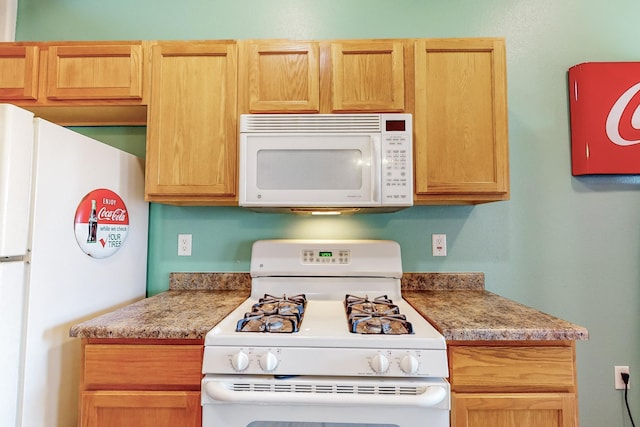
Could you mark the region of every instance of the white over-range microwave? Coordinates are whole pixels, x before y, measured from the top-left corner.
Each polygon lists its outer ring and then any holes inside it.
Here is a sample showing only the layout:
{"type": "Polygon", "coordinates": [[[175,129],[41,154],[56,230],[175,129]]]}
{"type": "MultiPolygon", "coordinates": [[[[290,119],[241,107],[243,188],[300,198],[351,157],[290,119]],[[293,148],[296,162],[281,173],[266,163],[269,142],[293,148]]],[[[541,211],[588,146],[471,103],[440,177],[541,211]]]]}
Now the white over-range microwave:
{"type": "Polygon", "coordinates": [[[258,211],[321,214],[362,212],[393,212],[413,205],[413,170],[412,115],[400,113],[369,114],[246,114],[240,116],[240,130],[239,205],[258,211]]]}

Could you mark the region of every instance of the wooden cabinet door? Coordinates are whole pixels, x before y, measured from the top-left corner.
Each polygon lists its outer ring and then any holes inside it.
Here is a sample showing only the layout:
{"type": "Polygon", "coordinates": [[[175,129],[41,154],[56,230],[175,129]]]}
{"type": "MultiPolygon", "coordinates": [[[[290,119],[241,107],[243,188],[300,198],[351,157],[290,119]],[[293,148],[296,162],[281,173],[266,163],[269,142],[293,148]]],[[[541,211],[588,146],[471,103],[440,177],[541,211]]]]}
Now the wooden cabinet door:
{"type": "Polygon", "coordinates": [[[333,112],[352,111],[404,112],[405,108],[404,46],[402,40],[362,40],[335,42],[331,44],[331,100],[333,112]]]}
{"type": "Polygon", "coordinates": [[[452,393],[452,408],[451,413],[452,427],[577,427],[576,404],[575,394],[552,393],[494,394],[490,393],[479,394],[452,393]]]}
{"type": "Polygon", "coordinates": [[[20,45],[0,44],[0,100],[5,100],[9,101],[16,100],[37,100],[38,94],[39,60],[39,50],[38,46],[28,46],[20,45]]]}
{"type": "Polygon", "coordinates": [[[415,42],[415,114],[414,118],[415,188],[417,203],[437,200],[475,203],[508,199],[509,193],[505,47],[503,39],[422,39],[415,42]]]}
{"type": "Polygon", "coordinates": [[[148,201],[182,204],[237,204],[236,192],[237,146],[237,53],[235,43],[226,41],[208,42],[163,42],[152,47],[152,73],[151,80],[152,94],[148,111],[146,166],[146,195],[148,201]]]}
{"type": "Polygon", "coordinates": [[[180,391],[165,392],[155,391],[91,391],[81,393],[80,427],[201,427],[200,392],[180,391]]]}
{"type": "Polygon", "coordinates": [[[318,43],[310,42],[301,42],[269,40],[265,41],[249,41],[240,43],[239,88],[239,106],[242,113],[286,112],[313,113],[319,112],[319,86],[320,76],[318,43]]]}
{"type": "Polygon", "coordinates": [[[58,46],[49,46],[48,57],[47,87],[46,94],[48,99],[62,100],[69,99],[142,99],[143,93],[143,48],[140,42],[136,44],[97,44],[58,46]]]}

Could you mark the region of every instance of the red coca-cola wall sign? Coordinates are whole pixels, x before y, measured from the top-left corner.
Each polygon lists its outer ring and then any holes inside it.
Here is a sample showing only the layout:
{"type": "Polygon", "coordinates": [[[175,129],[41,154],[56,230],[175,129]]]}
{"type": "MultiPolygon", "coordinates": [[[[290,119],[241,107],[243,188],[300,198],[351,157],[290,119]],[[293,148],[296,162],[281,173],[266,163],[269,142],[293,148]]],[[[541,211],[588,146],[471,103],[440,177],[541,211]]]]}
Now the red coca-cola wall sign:
{"type": "Polygon", "coordinates": [[[118,194],[108,189],[97,189],[88,193],[81,201],[76,209],[75,220],[75,236],[79,246],[88,255],[95,258],[105,258],[113,255],[121,248],[127,236],[129,227],[129,215],[125,204],[118,194]]]}
{"type": "Polygon", "coordinates": [[[594,174],[640,174],[640,62],[594,62],[579,64],[569,69],[570,114],[571,122],[572,170],[573,175],[594,174]]]}

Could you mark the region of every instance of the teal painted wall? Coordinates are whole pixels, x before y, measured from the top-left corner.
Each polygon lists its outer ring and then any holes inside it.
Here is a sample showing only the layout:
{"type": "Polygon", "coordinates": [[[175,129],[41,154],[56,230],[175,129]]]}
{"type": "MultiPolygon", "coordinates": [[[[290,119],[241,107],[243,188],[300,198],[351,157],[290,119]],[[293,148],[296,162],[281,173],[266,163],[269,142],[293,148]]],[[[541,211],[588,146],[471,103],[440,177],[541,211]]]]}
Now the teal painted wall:
{"type": "MultiPolygon", "coordinates": [[[[182,0],[109,0],[19,0],[17,40],[282,38],[305,39],[351,38],[505,36],[507,43],[509,122],[512,199],[507,202],[470,207],[415,207],[396,214],[366,215],[333,219],[303,218],[274,214],[257,214],[236,208],[194,208],[151,205],[149,268],[149,290],[152,295],[167,288],[170,271],[247,271],[251,241],[264,238],[293,237],[334,238],[390,238],[402,243],[405,271],[485,271],[486,289],[589,328],[592,339],[577,344],[581,423],[582,427],[628,426],[621,392],[613,390],[613,365],[631,365],[632,378],[640,374],[640,180],[635,177],[571,177],[567,85],[567,68],[580,62],[638,60],[640,3],[627,0],[538,0],[446,0],[323,0],[182,0]],[[428,251],[431,233],[447,233],[449,256],[434,259],[428,251]],[[177,233],[193,233],[193,257],[176,257],[177,233]]],[[[138,150],[144,145],[144,128],[82,129],[85,133],[138,150]]],[[[634,386],[629,395],[635,417],[640,419],[640,400],[634,386]]]]}

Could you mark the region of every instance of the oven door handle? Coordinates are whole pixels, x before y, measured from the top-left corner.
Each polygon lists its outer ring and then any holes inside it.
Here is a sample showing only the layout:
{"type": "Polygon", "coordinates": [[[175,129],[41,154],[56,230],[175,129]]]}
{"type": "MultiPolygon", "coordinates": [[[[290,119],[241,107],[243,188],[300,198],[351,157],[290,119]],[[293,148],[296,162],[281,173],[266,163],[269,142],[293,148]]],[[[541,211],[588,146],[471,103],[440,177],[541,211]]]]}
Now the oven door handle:
{"type": "Polygon", "coordinates": [[[204,384],[205,391],[213,400],[228,403],[257,404],[271,403],[276,404],[305,404],[309,405],[328,404],[340,406],[361,405],[406,406],[430,408],[440,404],[447,396],[447,391],[445,387],[437,386],[428,386],[423,393],[418,395],[354,394],[330,393],[312,393],[237,391],[230,390],[223,382],[211,381],[204,384]]]}

